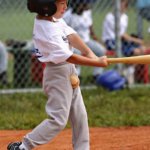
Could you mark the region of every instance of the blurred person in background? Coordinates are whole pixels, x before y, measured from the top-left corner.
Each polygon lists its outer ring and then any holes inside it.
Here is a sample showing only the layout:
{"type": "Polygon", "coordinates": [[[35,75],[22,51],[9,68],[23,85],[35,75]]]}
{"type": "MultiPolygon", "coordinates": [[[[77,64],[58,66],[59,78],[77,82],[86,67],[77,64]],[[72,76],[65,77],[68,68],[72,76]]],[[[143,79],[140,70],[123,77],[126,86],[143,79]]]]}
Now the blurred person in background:
{"type": "Polygon", "coordinates": [[[7,71],[8,59],[8,55],[7,50],[5,45],[1,40],[0,43],[0,84],[4,85],[8,84],[7,75],[7,71]]]}
{"type": "MultiPolygon", "coordinates": [[[[120,29],[119,33],[121,40],[122,50],[122,54],[125,56],[142,55],[146,53],[146,48],[143,43],[143,40],[139,38],[135,35],[130,35],[127,33],[128,21],[128,17],[126,13],[128,7],[129,1],[127,0],[121,0],[121,8],[120,25],[120,29]]],[[[114,50],[115,52],[115,43],[116,45],[115,37],[115,16],[113,10],[112,12],[108,12],[108,13],[105,18],[103,24],[102,37],[103,43],[104,41],[106,48],[107,46],[107,50],[114,50]]],[[[125,76],[127,79],[128,84],[133,84],[134,82],[134,72],[135,70],[133,65],[128,65],[125,70],[125,76]]]]}
{"type": "MultiPolygon", "coordinates": [[[[143,18],[144,18],[149,21],[150,21],[150,0],[137,0],[137,8],[139,9],[139,13],[142,17],[143,18]]],[[[149,25],[148,32],[149,34],[150,32],[150,27],[149,25]]]]}
{"type": "MultiPolygon", "coordinates": [[[[94,32],[93,28],[92,11],[91,7],[92,5],[95,1],[89,0],[72,0],[70,3],[70,7],[67,11],[64,16],[64,19],[68,25],[72,27],[79,35],[83,40],[97,56],[101,56],[105,55],[106,51],[106,48],[102,45],[94,32]]],[[[103,73],[103,68],[98,67],[94,67],[93,72],[93,79],[95,80],[97,76],[103,73]]],[[[76,67],[78,72],[79,77],[81,78],[81,67],[77,65],[76,67]]],[[[75,53],[80,54],[80,50],[79,52],[76,48],[74,52],[75,53]]]]}

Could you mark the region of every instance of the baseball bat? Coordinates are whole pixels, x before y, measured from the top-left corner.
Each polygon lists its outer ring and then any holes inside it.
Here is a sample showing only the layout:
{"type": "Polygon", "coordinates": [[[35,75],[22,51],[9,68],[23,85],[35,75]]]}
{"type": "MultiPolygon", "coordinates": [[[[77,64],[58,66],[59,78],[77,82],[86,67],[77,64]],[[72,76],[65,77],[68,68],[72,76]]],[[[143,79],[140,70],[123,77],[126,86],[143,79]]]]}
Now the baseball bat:
{"type": "Polygon", "coordinates": [[[140,55],[142,56],[137,56],[127,57],[113,58],[107,58],[108,63],[111,64],[119,63],[130,64],[150,64],[150,55],[140,55]]]}

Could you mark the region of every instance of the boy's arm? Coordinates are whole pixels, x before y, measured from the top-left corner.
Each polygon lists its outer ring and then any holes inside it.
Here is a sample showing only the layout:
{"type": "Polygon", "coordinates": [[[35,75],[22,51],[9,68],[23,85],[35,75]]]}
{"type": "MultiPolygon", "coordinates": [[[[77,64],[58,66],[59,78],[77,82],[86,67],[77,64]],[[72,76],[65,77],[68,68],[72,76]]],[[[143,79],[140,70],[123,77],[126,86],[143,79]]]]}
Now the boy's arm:
{"type": "Polygon", "coordinates": [[[67,61],[67,62],[80,65],[90,66],[105,67],[108,65],[107,58],[106,56],[98,57],[95,59],[93,59],[79,55],[75,54],[74,54],[68,58],[67,61]]]}
{"type": "Polygon", "coordinates": [[[126,33],[122,35],[122,38],[130,42],[132,42],[136,43],[140,45],[143,45],[143,41],[141,39],[137,38],[131,36],[126,33]]]}
{"type": "Polygon", "coordinates": [[[77,49],[80,50],[83,56],[96,59],[97,57],[91,50],[83,41],[78,34],[73,33],[73,34],[68,35],[68,38],[69,42],[71,45],[72,46],[77,49]]]}
{"type": "Polygon", "coordinates": [[[105,67],[108,65],[107,61],[107,57],[105,56],[101,57],[97,57],[91,50],[82,40],[79,36],[78,34],[70,34],[68,37],[68,39],[71,45],[77,49],[81,51],[82,55],[73,54],[73,55],[69,57],[66,61],[70,63],[81,65],[90,66],[105,67]]]}

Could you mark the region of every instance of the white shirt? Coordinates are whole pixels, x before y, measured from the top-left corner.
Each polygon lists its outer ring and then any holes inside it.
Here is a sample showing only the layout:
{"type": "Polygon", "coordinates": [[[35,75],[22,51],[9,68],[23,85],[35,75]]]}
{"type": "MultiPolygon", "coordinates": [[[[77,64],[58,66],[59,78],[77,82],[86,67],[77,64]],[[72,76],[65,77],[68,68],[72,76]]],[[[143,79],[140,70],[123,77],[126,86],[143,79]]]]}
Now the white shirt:
{"type": "MultiPolygon", "coordinates": [[[[108,13],[105,18],[103,24],[102,39],[105,43],[106,40],[115,40],[115,15],[114,17],[113,13],[108,13]]],[[[119,35],[121,36],[126,32],[128,25],[128,16],[124,13],[125,14],[121,14],[120,19],[120,28],[119,35]]]]}
{"type": "Polygon", "coordinates": [[[66,61],[73,53],[68,41],[67,36],[73,33],[77,33],[65,23],[63,19],[56,20],[56,22],[51,22],[47,20],[45,20],[35,19],[33,33],[33,37],[34,45],[36,49],[36,55],[41,62],[52,62],[56,64],[59,63],[66,61]]]}
{"type": "Polygon", "coordinates": [[[90,26],[91,26],[93,22],[92,21],[92,14],[91,10],[88,10],[84,11],[81,15],[75,14],[77,13],[72,13],[72,9],[70,8],[64,15],[64,19],[69,26],[70,26],[77,32],[84,42],[88,42],[90,39],[90,26]]]}

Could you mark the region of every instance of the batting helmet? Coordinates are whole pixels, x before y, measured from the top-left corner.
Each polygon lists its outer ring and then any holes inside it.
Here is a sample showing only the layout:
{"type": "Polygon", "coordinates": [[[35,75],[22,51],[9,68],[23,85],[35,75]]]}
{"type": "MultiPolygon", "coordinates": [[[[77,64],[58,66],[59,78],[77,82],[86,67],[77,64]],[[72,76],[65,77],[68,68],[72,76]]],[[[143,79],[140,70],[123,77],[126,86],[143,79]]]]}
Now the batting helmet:
{"type": "Polygon", "coordinates": [[[28,0],[27,3],[27,7],[30,12],[34,12],[37,13],[42,16],[51,16],[55,14],[57,10],[56,3],[55,5],[56,0],[28,0]]]}

